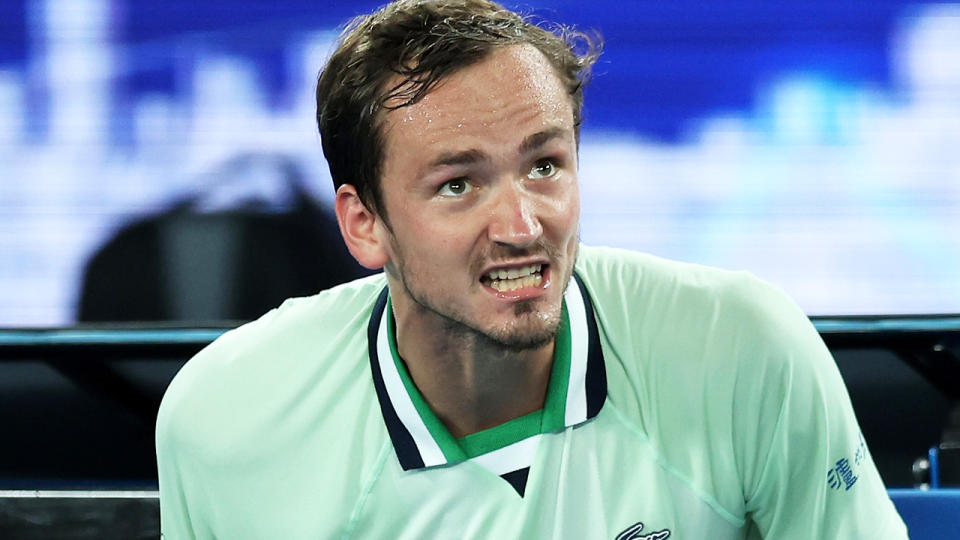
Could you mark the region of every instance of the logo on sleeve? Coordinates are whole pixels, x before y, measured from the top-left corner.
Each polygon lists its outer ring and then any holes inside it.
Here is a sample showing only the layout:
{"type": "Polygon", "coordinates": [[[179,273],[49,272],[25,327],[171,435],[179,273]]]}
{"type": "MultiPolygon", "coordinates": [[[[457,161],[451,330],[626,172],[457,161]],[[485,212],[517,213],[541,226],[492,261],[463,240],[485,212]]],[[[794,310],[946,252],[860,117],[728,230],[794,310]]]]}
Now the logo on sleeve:
{"type": "Polygon", "coordinates": [[[835,462],[834,466],[827,471],[827,484],[830,489],[849,491],[854,485],[859,477],[855,473],[861,464],[867,457],[867,448],[861,434],[859,445],[853,457],[853,464],[847,457],[843,457],[835,462]]]}
{"type": "Polygon", "coordinates": [[[668,538],[671,534],[667,528],[656,532],[644,533],[641,532],[644,527],[643,522],[637,522],[626,529],[616,536],[615,540],[663,540],[668,538]]]}

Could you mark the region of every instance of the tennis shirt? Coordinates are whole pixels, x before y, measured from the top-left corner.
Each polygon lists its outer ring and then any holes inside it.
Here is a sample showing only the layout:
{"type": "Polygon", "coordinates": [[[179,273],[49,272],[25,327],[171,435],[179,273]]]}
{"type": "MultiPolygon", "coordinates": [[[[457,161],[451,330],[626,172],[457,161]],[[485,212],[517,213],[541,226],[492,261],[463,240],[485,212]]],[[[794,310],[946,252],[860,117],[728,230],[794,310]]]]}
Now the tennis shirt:
{"type": "Polygon", "coordinates": [[[435,538],[480,539],[903,539],[907,530],[888,497],[862,437],[835,363],[806,316],[782,292],[744,272],[729,272],[626,251],[582,246],[565,298],[546,398],[542,410],[463,438],[454,438],[429,408],[397,354],[389,292],[382,274],[355,281],[307,298],[291,299],[258,320],[223,335],[184,366],[167,390],[157,419],[157,446],[163,538],[273,539],[435,538]]]}

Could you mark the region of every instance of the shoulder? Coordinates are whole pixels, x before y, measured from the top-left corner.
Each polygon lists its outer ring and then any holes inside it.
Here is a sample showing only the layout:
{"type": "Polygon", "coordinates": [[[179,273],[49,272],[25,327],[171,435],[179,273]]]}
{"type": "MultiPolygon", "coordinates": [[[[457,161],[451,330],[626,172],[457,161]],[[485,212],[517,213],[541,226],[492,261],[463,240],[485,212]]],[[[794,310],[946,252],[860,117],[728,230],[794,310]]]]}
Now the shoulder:
{"type": "Polygon", "coordinates": [[[834,360],[807,316],[783,291],[749,273],[671,261],[647,255],[605,249],[586,251],[581,274],[593,299],[600,329],[611,398],[621,403],[628,417],[665,441],[677,439],[684,448],[691,443],[689,427],[695,426],[703,433],[730,432],[745,423],[775,425],[787,395],[816,397],[825,383],[835,395],[839,379],[834,360]],[[732,419],[740,419],[737,426],[730,425],[732,419]]]}
{"type": "Polygon", "coordinates": [[[188,361],[170,384],[161,403],[157,423],[158,452],[169,444],[195,445],[213,451],[240,443],[247,437],[256,437],[259,429],[280,427],[275,420],[295,416],[298,396],[302,399],[306,393],[321,396],[337,396],[336,389],[347,380],[363,380],[359,376],[366,368],[366,331],[369,315],[377,297],[386,285],[382,275],[375,275],[332,288],[313,296],[289,299],[257,320],[227,332],[188,361]]]}
{"type": "Polygon", "coordinates": [[[808,319],[799,307],[780,289],[746,271],[734,271],[669,260],[646,254],[611,248],[584,247],[576,267],[594,301],[597,312],[604,324],[615,326],[621,331],[636,335],[639,330],[650,339],[650,332],[680,337],[686,332],[701,337],[721,338],[748,333],[755,344],[770,340],[781,342],[798,332],[807,338],[812,327],[808,319]]]}
{"type": "Polygon", "coordinates": [[[799,357],[806,363],[823,364],[830,357],[809,320],[799,307],[781,290],[749,273],[680,262],[618,249],[583,247],[577,269],[593,301],[604,346],[608,372],[639,382],[633,387],[648,388],[648,394],[687,394],[694,401],[723,394],[723,388],[733,389],[737,382],[757,374],[788,374],[799,357]]]}
{"type": "Polygon", "coordinates": [[[593,298],[603,341],[609,398],[632,424],[646,434],[665,462],[699,490],[712,496],[733,515],[744,515],[743,491],[755,481],[755,476],[791,394],[794,402],[813,403],[828,385],[827,393],[840,396],[837,371],[829,352],[806,315],[783,291],[749,273],[667,260],[649,255],[616,250],[592,248],[584,251],[578,270],[593,298]]]}
{"type": "Polygon", "coordinates": [[[703,299],[706,293],[713,295],[724,292],[729,292],[738,287],[763,286],[762,282],[747,272],[726,270],[702,265],[671,260],[648,254],[616,248],[582,246],[576,269],[591,286],[591,291],[599,295],[601,300],[621,296],[625,293],[642,293],[649,303],[661,300],[660,296],[686,293],[681,300],[703,299]]]}

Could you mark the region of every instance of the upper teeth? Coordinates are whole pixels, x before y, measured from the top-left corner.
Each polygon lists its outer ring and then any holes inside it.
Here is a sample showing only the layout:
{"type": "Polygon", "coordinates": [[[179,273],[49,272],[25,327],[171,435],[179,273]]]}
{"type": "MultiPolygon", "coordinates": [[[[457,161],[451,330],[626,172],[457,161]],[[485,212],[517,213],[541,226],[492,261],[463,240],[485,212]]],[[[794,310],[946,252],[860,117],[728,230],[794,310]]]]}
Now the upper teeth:
{"type": "Polygon", "coordinates": [[[542,265],[540,264],[533,264],[518,268],[494,270],[488,273],[488,277],[492,280],[503,279],[514,279],[540,272],[542,265]]]}

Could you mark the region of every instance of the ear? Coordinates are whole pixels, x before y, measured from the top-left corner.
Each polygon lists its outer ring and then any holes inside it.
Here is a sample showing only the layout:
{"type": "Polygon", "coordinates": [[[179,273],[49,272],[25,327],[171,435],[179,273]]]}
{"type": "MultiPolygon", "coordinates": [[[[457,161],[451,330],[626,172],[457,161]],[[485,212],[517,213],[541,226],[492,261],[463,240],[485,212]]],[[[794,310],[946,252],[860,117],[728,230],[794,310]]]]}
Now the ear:
{"type": "Polygon", "coordinates": [[[349,251],[360,264],[369,269],[378,269],[384,266],[389,259],[387,252],[381,242],[380,238],[376,233],[379,216],[368,208],[362,201],[354,186],[349,184],[344,184],[338,188],[335,201],[335,210],[340,230],[349,251]]]}

